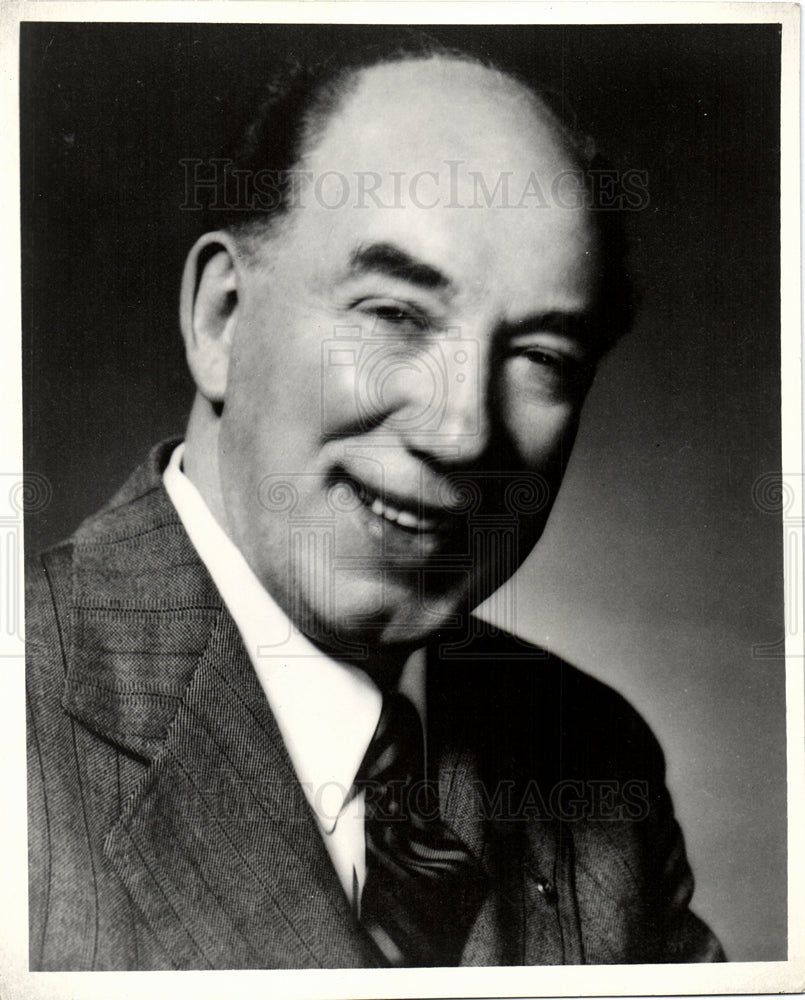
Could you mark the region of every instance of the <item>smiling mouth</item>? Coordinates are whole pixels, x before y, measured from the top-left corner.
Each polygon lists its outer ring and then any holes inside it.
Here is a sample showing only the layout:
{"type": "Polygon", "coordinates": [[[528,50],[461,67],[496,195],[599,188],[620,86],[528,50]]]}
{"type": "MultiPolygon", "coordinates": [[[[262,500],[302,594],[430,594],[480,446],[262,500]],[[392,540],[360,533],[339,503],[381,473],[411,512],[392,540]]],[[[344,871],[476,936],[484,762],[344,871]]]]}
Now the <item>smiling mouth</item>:
{"type": "Polygon", "coordinates": [[[338,478],[352,489],[363,508],[383,523],[388,523],[413,535],[447,536],[455,527],[455,515],[432,508],[424,509],[419,499],[391,497],[387,494],[381,495],[349,474],[344,472],[338,478]]]}
{"type": "Polygon", "coordinates": [[[399,509],[391,504],[383,501],[380,497],[374,497],[369,504],[369,498],[361,497],[361,502],[370,509],[372,513],[407,530],[420,533],[432,533],[438,530],[441,522],[437,518],[422,517],[410,509],[399,509]]]}

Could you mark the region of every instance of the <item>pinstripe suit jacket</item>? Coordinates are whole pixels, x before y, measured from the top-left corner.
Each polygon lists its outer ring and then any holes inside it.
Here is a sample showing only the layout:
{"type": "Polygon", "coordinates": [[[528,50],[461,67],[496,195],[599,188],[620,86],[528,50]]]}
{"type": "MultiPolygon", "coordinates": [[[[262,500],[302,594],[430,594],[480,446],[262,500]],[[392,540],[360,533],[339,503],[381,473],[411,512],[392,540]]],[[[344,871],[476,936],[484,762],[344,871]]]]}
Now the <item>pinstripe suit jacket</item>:
{"type": "MultiPolygon", "coordinates": [[[[30,962],[34,970],[85,970],[367,967],[376,962],[336,877],[240,637],[160,482],[171,444],[159,447],[106,508],[83,524],[72,539],[39,558],[29,568],[27,616],[29,770],[30,962]]],[[[478,626],[471,638],[434,643],[429,650],[429,740],[443,813],[480,859],[489,887],[463,951],[462,965],[704,961],[722,958],[716,939],[689,909],[692,879],[664,783],[662,754],[641,719],[616,693],[557,659],[515,638],[478,626]]]]}

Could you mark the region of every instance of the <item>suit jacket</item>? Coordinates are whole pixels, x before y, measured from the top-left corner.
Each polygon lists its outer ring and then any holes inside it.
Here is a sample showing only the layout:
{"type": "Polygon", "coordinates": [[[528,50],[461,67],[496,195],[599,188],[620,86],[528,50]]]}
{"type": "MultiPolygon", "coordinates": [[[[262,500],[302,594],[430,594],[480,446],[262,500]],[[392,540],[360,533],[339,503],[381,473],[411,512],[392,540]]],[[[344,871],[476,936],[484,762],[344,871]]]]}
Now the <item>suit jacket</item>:
{"type": "MultiPolygon", "coordinates": [[[[29,773],[30,963],[32,970],[233,969],[373,966],[377,960],[347,902],[234,623],[200,562],[160,481],[172,445],[159,446],[113,500],[66,541],[30,566],[27,608],[29,773]]],[[[642,720],[618,694],[556,658],[516,638],[475,623],[468,638],[439,636],[428,649],[428,744],[443,814],[480,860],[489,885],[463,950],[462,965],[708,961],[724,957],[714,936],[688,908],[693,882],[664,782],[662,753],[642,720]]]]}

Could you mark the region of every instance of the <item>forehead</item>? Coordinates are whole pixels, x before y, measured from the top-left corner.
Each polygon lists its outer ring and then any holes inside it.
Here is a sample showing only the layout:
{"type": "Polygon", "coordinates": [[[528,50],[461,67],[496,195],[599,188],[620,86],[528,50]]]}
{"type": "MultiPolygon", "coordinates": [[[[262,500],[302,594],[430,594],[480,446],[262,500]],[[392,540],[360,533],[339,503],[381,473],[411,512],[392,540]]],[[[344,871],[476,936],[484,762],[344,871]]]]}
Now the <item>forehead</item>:
{"type": "Polygon", "coordinates": [[[459,60],[437,57],[380,65],[360,72],[327,123],[309,160],[320,169],[343,167],[368,170],[434,169],[447,160],[458,160],[470,170],[494,164],[500,171],[536,171],[546,176],[574,166],[570,147],[551,111],[525,87],[496,70],[459,60]]]}
{"type": "Polygon", "coordinates": [[[378,66],[360,73],[304,160],[314,194],[294,221],[298,236],[317,246],[324,261],[370,241],[399,243],[408,253],[437,265],[459,284],[492,285],[511,298],[525,294],[535,282],[577,283],[589,269],[594,240],[588,212],[579,202],[578,169],[566,137],[550,112],[528,90],[496,71],[457,60],[434,58],[378,66]]]}

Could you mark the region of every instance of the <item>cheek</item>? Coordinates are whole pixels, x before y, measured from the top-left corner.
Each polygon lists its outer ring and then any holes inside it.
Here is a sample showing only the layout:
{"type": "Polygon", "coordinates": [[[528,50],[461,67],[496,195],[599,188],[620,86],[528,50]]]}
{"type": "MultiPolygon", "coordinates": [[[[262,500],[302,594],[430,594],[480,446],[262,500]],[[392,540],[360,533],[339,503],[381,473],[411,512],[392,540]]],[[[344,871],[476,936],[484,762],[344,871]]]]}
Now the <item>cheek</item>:
{"type": "Polygon", "coordinates": [[[259,420],[268,416],[279,421],[283,431],[299,437],[298,429],[303,429],[305,436],[324,437],[362,420],[371,422],[370,404],[361,388],[367,372],[367,359],[372,360],[364,347],[365,331],[350,325],[339,325],[337,318],[324,311],[290,302],[286,296],[277,303],[258,303],[243,317],[241,342],[233,353],[233,367],[257,404],[250,403],[254,418],[259,420]]]}
{"type": "Polygon", "coordinates": [[[320,368],[311,374],[310,389],[320,398],[322,433],[326,436],[347,425],[361,424],[368,416],[360,387],[360,354],[350,343],[334,338],[324,343],[320,368]]]}
{"type": "Polygon", "coordinates": [[[321,368],[321,349],[319,344],[301,336],[294,330],[270,325],[270,317],[257,330],[254,326],[244,327],[231,356],[225,405],[231,419],[239,425],[239,432],[249,436],[270,431],[279,439],[296,427],[318,427],[321,396],[320,374],[321,368]]]}
{"type": "Polygon", "coordinates": [[[560,402],[552,404],[540,404],[533,401],[521,402],[514,400],[505,407],[504,418],[508,433],[517,454],[526,469],[536,472],[546,472],[558,464],[561,469],[566,464],[575,438],[581,406],[570,402],[560,402]]]}

